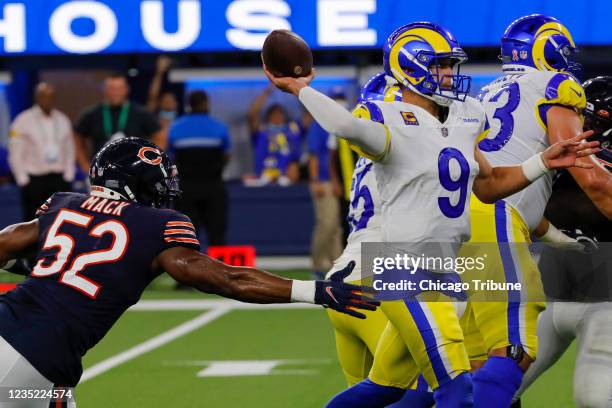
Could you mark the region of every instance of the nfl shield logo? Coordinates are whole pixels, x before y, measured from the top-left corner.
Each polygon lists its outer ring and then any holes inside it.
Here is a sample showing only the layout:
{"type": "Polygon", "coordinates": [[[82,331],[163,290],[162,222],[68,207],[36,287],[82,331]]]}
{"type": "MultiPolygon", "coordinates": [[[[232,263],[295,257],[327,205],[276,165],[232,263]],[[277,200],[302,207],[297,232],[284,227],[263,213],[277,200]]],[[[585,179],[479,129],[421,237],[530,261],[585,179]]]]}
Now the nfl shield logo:
{"type": "Polygon", "coordinates": [[[520,58],[523,60],[527,59],[528,53],[527,55],[527,51],[523,50],[521,51],[520,52],[520,58]]]}
{"type": "Polygon", "coordinates": [[[445,127],[443,127],[439,130],[441,131],[441,135],[444,137],[448,137],[448,129],[445,127]]]}

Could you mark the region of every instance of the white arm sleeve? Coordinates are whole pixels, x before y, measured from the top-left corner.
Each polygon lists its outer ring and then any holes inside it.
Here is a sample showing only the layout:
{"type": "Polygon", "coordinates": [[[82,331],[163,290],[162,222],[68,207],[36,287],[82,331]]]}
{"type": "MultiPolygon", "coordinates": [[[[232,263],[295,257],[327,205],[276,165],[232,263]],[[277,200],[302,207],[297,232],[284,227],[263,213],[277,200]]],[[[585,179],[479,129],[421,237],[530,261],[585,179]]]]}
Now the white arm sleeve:
{"type": "Polygon", "coordinates": [[[389,146],[389,139],[388,129],[383,124],[368,120],[357,118],[330,98],[310,87],[303,87],[299,93],[299,100],[311,114],[316,121],[329,133],[347,140],[372,156],[383,158],[389,146]]]}

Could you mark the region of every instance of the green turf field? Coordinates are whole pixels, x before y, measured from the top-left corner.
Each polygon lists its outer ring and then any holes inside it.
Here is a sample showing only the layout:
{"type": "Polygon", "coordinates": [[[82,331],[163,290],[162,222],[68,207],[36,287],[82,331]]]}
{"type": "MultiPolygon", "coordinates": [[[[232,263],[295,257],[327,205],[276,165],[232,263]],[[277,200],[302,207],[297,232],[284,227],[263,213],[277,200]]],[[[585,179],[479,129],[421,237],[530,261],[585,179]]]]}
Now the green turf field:
{"type": "MultiPolygon", "coordinates": [[[[191,407],[237,408],[248,407],[285,408],[307,408],[322,407],[328,399],[346,385],[336,360],[333,334],[324,311],[317,309],[243,309],[229,308],[217,298],[196,293],[170,290],[172,284],[168,278],[162,278],[155,282],[143,297],[148,301],[161,300],[165,302],[155,310],[128,311],[99,344],[84,359],[85,379],[76,389],[78,407],[191,407]],[[164,310],[174,300],[207,300],[198,310],[164,310]]],[[[572,347],[556,365],[536,382],[523,399],[523,408],[572,407],[572,376],[575,351],[572,347]]],[[[288,275],[307,278],[306,274],[296,272],[288,275]]]]}

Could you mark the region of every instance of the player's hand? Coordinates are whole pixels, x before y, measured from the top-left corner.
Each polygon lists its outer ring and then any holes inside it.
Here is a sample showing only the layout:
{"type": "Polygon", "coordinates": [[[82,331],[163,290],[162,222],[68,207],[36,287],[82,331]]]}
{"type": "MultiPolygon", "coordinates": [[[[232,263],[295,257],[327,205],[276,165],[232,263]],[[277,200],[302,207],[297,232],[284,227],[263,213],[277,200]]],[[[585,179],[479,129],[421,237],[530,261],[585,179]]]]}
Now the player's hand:
{"type": "Polygon", "coordinates": [[[542,153],[542,160],[549,169],[560,169],[573,167],[586,168],[584,169],[592,168],[595,164],[577,160],[578,158],[592,155],[600,151],[598,141],[585,142],[585,139],[593,135],[593,131],[588,131],[567,140],[558,142],[552,145],[542,153]]]}
{"type": "Polygon", "coordinates": [[[359,309],[374,311],[381,303],[372,299],[367,295],[374,292],[370,287],[348,284],[344,283],[343,280],[350,275],[355,265],[355,261],[351,261],[346,267],[332,274],[329,280],[321,281],[316,281],[315,303],[352,316],[357,318],[364,319],[367,317],[363,314],[356,310],[359,309]]]}
{"type": "Polygon", "coordinates": [[[272,73],[268,71],[267,67],[263,63],[263,68],[266,75],[273,85],[277,88],[284,92],[291,93],[298,96],[300,90],[305,87],[309,85],[314,78],[315,74],[314,68],[312,68],[311,72],[308,76],[304,77],[295,78],[291,77],[275,77],[272,73]]]}

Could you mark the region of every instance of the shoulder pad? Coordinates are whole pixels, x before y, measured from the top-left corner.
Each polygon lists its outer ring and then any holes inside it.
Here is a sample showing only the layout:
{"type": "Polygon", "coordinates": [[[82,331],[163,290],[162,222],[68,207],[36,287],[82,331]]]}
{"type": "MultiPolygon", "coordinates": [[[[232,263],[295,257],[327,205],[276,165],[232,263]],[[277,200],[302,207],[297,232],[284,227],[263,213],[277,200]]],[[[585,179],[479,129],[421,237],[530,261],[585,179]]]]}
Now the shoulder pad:
{"type": "Polygon", "coordinates": [[[358,104],[353,111],[353,116],[360,118],[372,120],[372,121],[384,124],[384,119],[382,111],[375,103],[369,101],[358,104]]]}
{"type": "Polygon", "coordinates": [[[556,73],[548,82],[545,89],[545,99],[547,104],[557,104],[567,106],[582,111],[586,105],[586,100],[585,93],[580,83],[571,75],[567,73],[556,73]]]}

